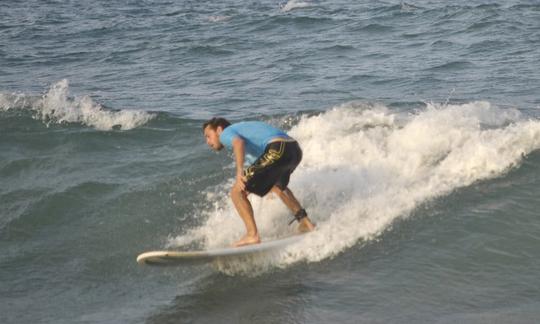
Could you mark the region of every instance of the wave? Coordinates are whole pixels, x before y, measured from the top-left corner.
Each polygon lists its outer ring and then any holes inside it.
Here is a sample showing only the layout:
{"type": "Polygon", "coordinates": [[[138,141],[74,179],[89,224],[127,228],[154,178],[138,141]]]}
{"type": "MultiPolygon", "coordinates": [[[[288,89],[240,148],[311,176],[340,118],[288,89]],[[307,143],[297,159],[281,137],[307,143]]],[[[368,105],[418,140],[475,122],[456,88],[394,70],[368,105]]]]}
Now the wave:
{"type": "Polygon", "coordinates": [[[424,69],[427,71],[452,71],[469,69],[474,68],[474,64],[468,61],[460,60],[462,61],[454,61],[445,63],[431,67],[424,69]]]}
{"type": "Polygon", "coordinates": [[[297,9],[309,7],[312,5],[308,2],[301,1],[295,0],[290,0],[285,4],[280,6],[280,10],[283,12],[288,12],[292,10],[297,9]]]}
{"type": "MultiPolygon", "coordinates": [[[[418,207],[438,197],[446,195],[459,188],[469,186],[475,182],[504,175],[507,171],[518,166],[527,154],[540,148],[540,121],[525,119],[517,109],[500,109],[486,101],[452,105],[428,104],[426,108],[413,114],[398,113],[381,104],[349,103],[319,114],[302,116],[289,133],[300,142],[304,152],[304,159],[292,177],[290,186],[318,226],[304,241],[283,251],[236,262],[220,262],[215,264],[217,269],[229,274],[246,273],[255,274],[277,267],[282,268],[301,261],[314,262],[333,257],[356,244],[374,239],[387,230],[396,219],[405,218],[418,207]]],[[[231,180],[208,190],[205,199],[210,207],[194,216],[203,221],[201,226],[191,229],[186,235],[170,238],[169,246],[187,245],[197,241],[207,248],[227,245],[243,234],[244,228],[228,196],[231,180]]],[[[262,238],[267,240],[293,233],[295,228],[286,226],[290,214],[279,200],[270,195],[262,199],[250,196],[262,238]]]]}
{"type": "Polygon", "coordinates": [[[52,85],[48,91],[41,97],[23,94],[12,94],[0,93],[0,111],[23,110],[29,110],[33,112],[33,118],[41,120],[48,126],[52,124],[77,123],[105,131],[115,129],[127,130],[135,128],[145,124],[150,120],[154,118],[154,114],[143,111],[133,110],[120,110],[116,111],[108,110],[101,105],[92,100],[89,96],[77,97],[72,98],[69,94],[69,84],[68,80],[64,79],[52,85]]]}
{"type": "Polygon", "coordinates": [[[229,20],[233,17],[226,15],[212,15],[207,18],[209,22],[215,22],[213,23],[220,22],[224,22],[229,20]]]}
{"type": "Polygon", "coordinates": [[[355,31],[362,31],[376,33],[380,32],[381,33],[393,31],[394,29],[392,26],[379,24],[377,23],[371,23],[366,25],[365,26],[363,22],[357,26],[352,29],[355,31]]]}

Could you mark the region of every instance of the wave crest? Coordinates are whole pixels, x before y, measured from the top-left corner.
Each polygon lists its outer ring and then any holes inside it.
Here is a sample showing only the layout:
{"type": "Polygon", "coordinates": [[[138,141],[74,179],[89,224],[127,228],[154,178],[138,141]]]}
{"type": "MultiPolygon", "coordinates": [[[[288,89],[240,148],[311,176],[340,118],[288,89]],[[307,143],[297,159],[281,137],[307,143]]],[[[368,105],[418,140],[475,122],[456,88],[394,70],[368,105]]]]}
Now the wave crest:
{"type": "Polygon", "coordinates": [[[288,12],[292,10],[297,9],[309,7],[312,5],[308,2],[301,1],[295,0],[289,0],[286,4],[282,5],[281,6],[281,11],[284,12],[288,12]]]}
{"type": "Polygon", "coordinates": [[[0,110],[6,111],[11,110],[21,110],[28,109],[34,112],[33,118],[41,120],[47,124],[78,123],[100,130],[107,130],[118,129],[127,130],[135,128],[144,124],[154,118],[154,114],[143,111],[133,110],[120,110],[116,111],[108,110],[92,100],[89,96],[77,97],[71,98],[69,95],[69,83],[66,78],[52,85],[47,93],[40,97],[26,95],[24,94],[0,94],[0,110]]]}

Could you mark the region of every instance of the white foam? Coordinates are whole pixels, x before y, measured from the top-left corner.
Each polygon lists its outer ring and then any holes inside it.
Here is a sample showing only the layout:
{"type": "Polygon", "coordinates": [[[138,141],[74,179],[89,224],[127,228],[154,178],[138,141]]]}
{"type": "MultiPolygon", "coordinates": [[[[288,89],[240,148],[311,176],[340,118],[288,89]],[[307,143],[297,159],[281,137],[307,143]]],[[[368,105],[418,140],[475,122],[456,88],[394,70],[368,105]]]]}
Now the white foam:
{"type": "Polygon", "coordinates": [[[404,12],[411,12],[419,8],[411,4],[409,4],[405,2],[401,2],[400,7],[401,5],[401,11],[404,12]]]}
{"type": "Polygon", "coordinates": [[[231,16],[221,15],[213,15],[208,17],[208,21],[216,23],[217,22],[222,22],[227,21],[231,19],[231,16]]]}
{"type": "Polygon", "coordinates": [[[284,12],[288,12],[292,10],[302,8],[309,7],[311,4],[308,2],[301,1],[295,0],[289,0],[286,4],[281,6],[281,11],[284,12]]]}
{"type": "MultiPolygon", "coordinates": [[[[426,108],[412,114],[396,113],[381,105],[349,103],[315,116],[305,116],[288,132],[299,141],[304,151],[304,159],[292,177],[290,187],[304,205],[311,217],[319,227],[299,246],[292,246],[285,251],[262,258],[258,256],[247,261],[215,264],[217,268],[228,273],[244,272],[253,274],[272,267],[284,267],[300,261],[313,262],[332,257],[358,243],[378,236],[398,218],[405,217],[421,204],[479,180],[500,176],[520,163],[525,155],[540,147],[540,122],[536,120],[525,120],[516,109],[500,109],[487,102],[473,102],[461,105],[446,105],[428,104],[426,108]]],[[[206,220],[203,225],[192,230],[186,237],[203,241],[206,247],[224,246],[243,235],[244,228],[228,197],[228,191],[232,182],[221,184],[206,200],[213,202],[213,208],[202,212],[199,216],[206,220]]],[[[278,199],[252,197],[257,221],[263,240],[287,235],[293,230],[285,225],[291,216],[278,199]]],[[[171,239],[171,245],[182,244],[181,240],[171,239]]]]}
{"type": "Polygon", "coordinates": [[[154,115],[145,111],[129,110],[110,111],[105,109],[99,104],[94,101],[88,96],[70,98],[69,93],[69,85],[68,80],[64,79],[52,85],[46,94],[39,98],[34,97],[21,94],[0,94],[0,109],[5,111],[13,109],[29,109],[35,112],[34,118],[42,120],[48,125],[52,123],[80,123],[94,128],[100,130],[109,130],[116,128],[127,130],[137,127],[146,123],[154,117],[154,115]]]}

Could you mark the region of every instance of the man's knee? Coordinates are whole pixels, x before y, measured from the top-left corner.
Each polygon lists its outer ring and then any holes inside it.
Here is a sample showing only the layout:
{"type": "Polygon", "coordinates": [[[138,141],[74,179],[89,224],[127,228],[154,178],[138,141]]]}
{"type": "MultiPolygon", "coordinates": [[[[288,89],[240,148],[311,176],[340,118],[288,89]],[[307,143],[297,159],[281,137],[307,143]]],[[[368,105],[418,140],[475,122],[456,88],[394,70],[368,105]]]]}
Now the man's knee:
{"type": "Polygon", "coordinates": [[[238,197],[239,191],[236,187],[237,186],[233,186],[230,191],[230,193],[229,193],[232,198],[238,197]]]}
{"type": "Polygon", "coordinates": [[[290,192],[291,191],[287,188],[282,189],[277,186],[274,186],[272,189],[272,191],[280,197],[288,197],[290,192]]]}
{"type": "Polygon", "coordinates": [[[243,191],[239,188],[237,186],[233,186],[230,192],[230,197],[233,198],[238,198],[247,197],[248,193],[244,191],[243,191]]]}

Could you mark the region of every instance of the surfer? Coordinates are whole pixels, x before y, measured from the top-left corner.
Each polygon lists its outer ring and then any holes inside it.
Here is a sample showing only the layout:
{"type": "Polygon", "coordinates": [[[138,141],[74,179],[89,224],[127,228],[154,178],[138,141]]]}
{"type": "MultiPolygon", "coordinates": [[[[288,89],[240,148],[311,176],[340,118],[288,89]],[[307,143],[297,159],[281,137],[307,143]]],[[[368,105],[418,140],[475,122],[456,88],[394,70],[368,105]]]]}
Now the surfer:
{"type": "Polygon", "coordinates": [[[241,122],[233,124],[223,118],[213,118],[203,124],[203,131],[208,145],[215,151],[220,151],[225,147],[234,152],[236,168],[236,180],[230,194],[234,205],[246,228],[246,235],[233,245],[238,246],[261,243],[254,217],[253,209],[247,195],[252,193],[262,197],[271,191],[277,195],[292,212],[295,218],[291,222],[297,220],[299,224],[299,231],[304,232],[311,231],[315,227],[308,217],[305,210],[296,199],[291,190],[287,187],[291,174],[300,162],[302,158],[302,152],[298,143],[283,131],[263,122],[255,121],[241,122]],[[244,171],[244,161],[250,164],[244,171]]]}

